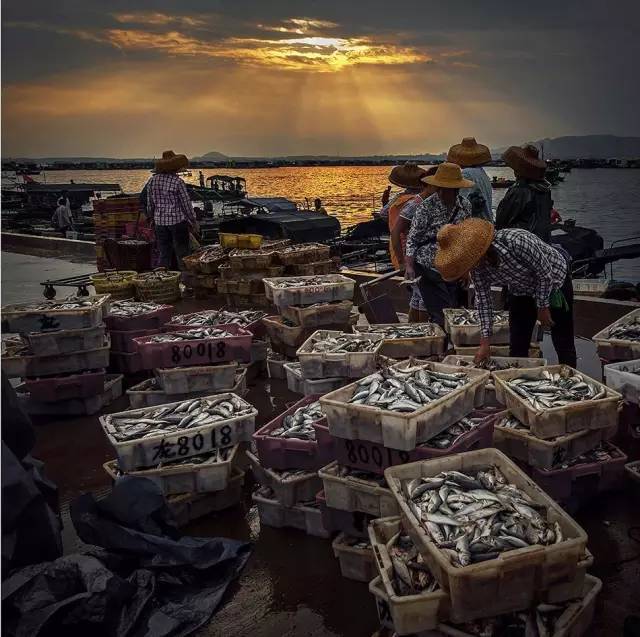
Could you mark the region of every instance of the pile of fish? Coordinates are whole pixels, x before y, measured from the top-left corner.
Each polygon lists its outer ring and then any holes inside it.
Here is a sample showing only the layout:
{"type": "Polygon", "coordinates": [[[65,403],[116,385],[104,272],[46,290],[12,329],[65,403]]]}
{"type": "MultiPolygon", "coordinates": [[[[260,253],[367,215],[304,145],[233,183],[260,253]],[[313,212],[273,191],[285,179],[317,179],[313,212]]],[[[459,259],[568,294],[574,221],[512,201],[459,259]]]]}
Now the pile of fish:
{"type": "Polygon", "coordinates": [[[368,483],[374,482],[377,486],[387,487],[386,479],[382,476],[371,472],[348,467],[343,465],[337,465],[335,473],[336,477],[345,478],[354,481],[362,481],[368,483]]]}
{"type": "Polygon", "coordinates": [[[402,489],[411,510],[432,540],[448,558],[452,565],[460,567],[496,558],[500,553],[533,545],[547,545],[563,542],[563,534],[558,522],[550,523],[537,511],[538,507],[526,493],[508,481],[495,465],[471,474],[453,470],[441,472],[433,477],[411,479],[402,482],[402,489]]]}
{"type": "Polygon", "coordinates": [[[121,244],[129,246],[143,246],[147,245],[148,242],[143,240],[135,239],[123,239],[118,241],[119,244],[121,244]]]}
{"type": "Polygon", "coordinates": [[[71,296],[66,299],[58,301],[47,301],[21,304],[10,307],[12,311],[43,311],[43,312],[55,310],[74,310],[92,307],[102,300],[100,298],[94,299],[86,297],[79,297],[71,296]]]}
{"type": "Polygon", "coordinates": [[[308,470],[296,469],[279,470],[277,469],[269,469],[269,471],[277,475],[281,482],[287,482],[299,478],[306,476],[307,477],[315,475],[315,472],[309,472],[308,470]]]}
{"type": "Polygon", "coordinates": [[[305,440],[316,440],[315,430],[312,425],[324,417],[324,413],[318,400],[297,409],[293,414],[289,414],[284,418],[280,427],[269,432],[269,436],[289,438],[295,438],[305,440]]]}
{"type": "Polygon", "coordinates": [[[329,336],[322,338],[313,341],[310,348],[304,349],[305,353],[341,353],[364,352],[373,352],[381,341],[365,338],[356,338],[352,335],[346,335],[342,336],[329,336]]]}
{"type": "Polygon", "coordinates": [[[640,317],[634,317],[634,318],[626,322],[613,326],[609,331],[609,338],[627,341],[640,341],[640,317]]]}
{"type": "Polygon", "coordinates": [[[155,271],[148,272],[138,273],[135,280],[142,281],[148,281],[155,280],[162,281],[176,278],[177,272],[173,271],[153,270],[155,271]]]}
{"type": "Polygon", "coordinates": [[[124,317],[131,317],[150,313],[164,308],[165,306],[152,302],[142,302],[130,300],[117,300],[109,303],[109,315],[124,317]]]}
{"type": "Polygon", "coordinates": [[[403,533],[399,533],[389,552],[393,568],[393,576],[391,582],[394,590],[398,596],[406,596],[433,592],[440,588],[438,583],[427,566],[410,537],[403,533]]]}
{"type": "Polygon", "coordinates": [[[441,449],[445,449],[453,446],[464,436],[479,426],[483,421],[485,417],[477,417],[473,418],[466,416],[429,440],[416,446],[419,447],[428,447],[441,449]]]}
{"type": "Polygon", "coordinates": [[[308,287],[325,285],[334,281],[327,280],[326,275],[316,275],[318,276],[295,277],[280,279],[276,282],[276,281],[271,280],[272,287],[279,289],[308,287]]]}
{"type": "Polygon", "coordinates": [[[236,417],[251,414],[252,408],[250,404],[236,396],[227,394],[213,397],[190,399],[177,404],[154,407],[142,410],[137,410],[135,414],[126,412],[105,416],[105,428],[117,442],[123,442],[166,434],[223,421],[236,417]]]}
{"type": "MultiPolygon", "coordinates": [[[[144,470],[162,469],[167,466],[175,467],[177,466],[214,464],[228,461],[234,448],[232,445],[231,447],[215,448],[206,453],[179,460],[173,460],[170,462],[159,463],[156,467],[152,467],[144,470]]],[[[116,464],[116,471],[117,475],[123,475],[123,473],[116,464]]]]}
{"type": "Polygon", "coordinates": [[[358,328],[358,333],[379,333],[384,335],[386,339],[413,338],[436,336],[436,330],[435,325],[431,323],[416,324],[407,323],[409,324],[385,325],[387,326],[373,325],[366,329],[358,328]]]}
{"type": "Polygon", "coordinates": [[[10,335],[3,335],[1,343],[1,355],[8,357],[27,355],[30,354],[30,349],[27,343],[26,344],[19,335],[12,334],[10,335]]]}
{"type": "Polygon", "coordinates": [[[358,381],[354,393],[349,402],[353,404],[359,404],[378,407],[387,410],[401,412],[413,412],[463,386],[469,382],[468,375],[462,372],[453,374],[440,372],[421,366],[415,366],[400,370],[394,367],[384,368],[379,372],[358,381]]]}
{"type": "MultiPolygon", "coordinates": [[[[479,325],[479,315],[477,310],[465,309],[455,310],[455,312],[448,319],[450,323],[456,326],[464,326],[479,325]]],[[[498,311],[493,313],[493,320],[494,324],[499,324],[508,323],[509,319],[509,312],[504,311],[502,312],[498,311]]]]}
{"type": "Polygon", "coordinates": [[[490,358],[477,363],[476,364],[472,358],[468,360],[457,359],[456,365],[462,367],[471,367],[492,372],[514,368],[519,368],[520,366],[517,362],[503,363],[490,358]]]}
{"type": "Polygon", "coordinates": [[[170,332],[152,335],[147,339],[146,343],[164,343],[202,339],[223,338],[234,335],[223,329],[212,327],[203,327],[198,329],[190,329],[183,332],[170,332]]]}
{"type": "Polygon", "coordinates": [[[195,255],[200,262],[207,262],[219,259],[225,257],[226,253],[225,249],[218,245],[211,245],[205,247],[201,250],[195,255]]]}
{"type": "Polygon", "coordinates": [[[539,378],[530,378],[522,377],[509,380],[507,384],[512,390],[532,405],[535,409],[540,410],[564,406],[575,402],[600,399],[606,397],[606,390],[604,386],[598,387],[586,381],[581,374],[569,372],[555,373],[543,369],[539,378]]]}
{"type": "Polygon", "coordinates": [[[230,254],[230,256],[235,257],[253,257],[259,255],[274,255],[274,249],[270,247],[254,249],[234,249],[230,254]]]}
{"type": "Polygon", "coordinates": [[[619,452],[613,446],[606,442],[601,442],[598,446],[569,460],[566,460],[555,463],[551,469],[541,469],[541,471],[554,471],[560,469],[566,469],[573,466],[583,464],[593,464],[612,460],[620,457],[619,452]]]}
{"type": "Polygon", "coordinates": [[[208,310],[190,314],[185,314],[174,316],[171,320],[171,324],[178,324],[188,326],[200,326],[200,327],[231,324],[236,324],[242,326],[248,325],[266,316],[266,312],[258,310],[226,311],[228,310],[208,310]]]}

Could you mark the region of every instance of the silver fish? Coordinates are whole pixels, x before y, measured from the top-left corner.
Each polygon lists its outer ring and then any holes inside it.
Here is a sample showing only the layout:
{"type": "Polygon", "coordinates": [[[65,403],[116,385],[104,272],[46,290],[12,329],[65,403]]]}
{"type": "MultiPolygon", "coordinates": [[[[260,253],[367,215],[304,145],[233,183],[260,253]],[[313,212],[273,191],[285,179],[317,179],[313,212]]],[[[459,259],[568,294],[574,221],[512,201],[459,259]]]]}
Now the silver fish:
{"type": "Polygon", "coordinates": [[[366,333],[381,333],[388,339],[411,338],[415,338],[435,336],[437,334],[435,324],[431,323],[412,323],[400,324],[394,325],[388,325],[384,326],[372,324],[366,328],[358,327],[357,332],[361,334],[366,333]]]}
{"type": "MultiPolygon", "coordinates": [[[[454,310],[449,310],[450,313],[449,320],[454,326],[462,326],[479,325],[479,315],[477,310],[467,309],[458,309],[454,310]]],[[[493,315],[493,321],[494,325],[508,323],[509,319],[509,312],[501,311],[496,311],[493,315]]]]}
{"type": "Polygon", "coordinates": [[[413,595],[425,592],[432,592],[439,589],[439,585],[431,573],[410,537],[400,532],[390,548],[389,553],[393,567],[393,574],[392,585],[397,595],[402,596],[413,595]]]}
{"type": "Polygon", "coordinates": [[[188,326],[211,326],[229,324],[235,324],[245,326],[258,320],[266,316],[266,312],[258,310],[228,311],[226,310],[207,310],[190,314],[177,315],[171,318],[171,324],[178,324],[188,326]]]}
{"type": "Polygon", "coordinates": [[[164,308],[165,306],[152,302],[141,302],[130,300],[117,300],[110,303],[109,310],[109,315],[125,317],[130,317],[145,314],[164,308]]]}
{"type": "Polygon", "coordinates": [[[147,339],[146,343],[164,343],[185,341],[201,339],[222,338],[233,336],[233,334],[224,329],[212,327],[204,327],[186,330],[182,332],[170,332],[152,335],[147,339]]]}
{"type": "Polygon", "coordinates": [[[640,341],[640,317],[637,316],[629,320],[622,322],[610,328],[608,334],[609,338],[618,340],[631,341],[635,342],[640,341]]]}
{"type": "Polygon", "coordinates": [[[337,353],[360,352],[373,352],[380,341],[364,338],[356,338],[352,335],[345,335],[343,336],[327,336],[313,340],[311,344],[305,351],[311,353],[337,353]]]}
{"type": "Polygon", "coordinates": [[[324,417],[324,413],[318,400],[297,409],[294,413],[286,416],[283,420],[281,426],[270,431],[268,435],[274,437],[297,438],[307,440],[315,440],[316,436],[313,424],[324,417]]]}
{"type": "Polygon", "coordinates": [[[316,276],[294,277],[288,278],[268,279],[274,288],[279,289],[310,287],[325,285],[329,283],[335,283],[334,275],[318,275],[316,276]]]}

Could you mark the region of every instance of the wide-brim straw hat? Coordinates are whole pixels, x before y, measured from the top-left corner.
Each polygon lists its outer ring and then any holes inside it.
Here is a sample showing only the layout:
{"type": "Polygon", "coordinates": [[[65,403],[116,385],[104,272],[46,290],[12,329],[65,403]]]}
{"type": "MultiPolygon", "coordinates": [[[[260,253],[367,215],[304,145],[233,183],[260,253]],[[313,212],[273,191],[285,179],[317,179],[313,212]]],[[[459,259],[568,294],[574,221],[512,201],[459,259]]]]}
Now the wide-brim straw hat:
{"type": "Polygon", "coordinates": [[[447,224],[440,229],[437,236],[437,249],[434,261],[434,265],[445,281],[455,281],[463,277],[477,264],[487,251],[494,237],[494,227],[492,223],[478,218],[469,218],[458,224],[447,224]]]}
{"type": "Polygon", "coordinates": [[[534,180],[540,180],[544,179],[546,168],[546,164],[544,160],[539,159],[538,149],[534,146],[529,144],[522,147],[516,146],[511,146],[503,153],[502,158],[507,165],[513,169],[515,174],[522,177],[534,180]]]}
{"type": "Polygon", "coordinates": [[[448,150],[447,161],[457,164],[462,167],[469,167],[482,165],[490,162],[492,158],[489,148],[485,145],[478,143],[474,137],[465,137],[460,144],[455,144],[448,150]]]}
{"type": "Polygon", "coordinates": [[[389,175],[389,180],[392,184],[404,188],[423,189],[422,179],[428,172],[412,162],[407,162],[403,165],[397,166],[392,169],[389,175]]]}
{"type": "Polygon", "coordinates": [[[162,158],[155,161],[155,171],[159,173],[174,172],[182,169],[188,167],[189,161],[185,154],[176,154],[171,150],[163,151],[162,158]]]}
{"type": "Polygon", "coordinates": [[[456,164],[448,162],[444,162],[438,166],[435,174],[424,177],[421,182],[441,188],[459,189],[464,188],[470,188],[474,186],[474,182],[463,178],[460,166],[456,164]]]}

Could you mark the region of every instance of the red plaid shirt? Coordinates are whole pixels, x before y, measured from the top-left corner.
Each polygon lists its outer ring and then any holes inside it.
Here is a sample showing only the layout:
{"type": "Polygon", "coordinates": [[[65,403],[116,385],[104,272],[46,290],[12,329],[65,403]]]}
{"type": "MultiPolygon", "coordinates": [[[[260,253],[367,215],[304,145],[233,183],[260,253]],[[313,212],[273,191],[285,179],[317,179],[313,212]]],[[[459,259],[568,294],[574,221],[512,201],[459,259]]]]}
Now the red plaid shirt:
{"type": "Polygon", "coordinates": [[[186,220],[191,224],[195,224],[195,217],[189,195],[185,184],[176,173],[159,173],[152,176],[148,183],[147,195],[148,209],[153,212],[154,221],[156,225],[167,226],[174,225],[186,220]]]}

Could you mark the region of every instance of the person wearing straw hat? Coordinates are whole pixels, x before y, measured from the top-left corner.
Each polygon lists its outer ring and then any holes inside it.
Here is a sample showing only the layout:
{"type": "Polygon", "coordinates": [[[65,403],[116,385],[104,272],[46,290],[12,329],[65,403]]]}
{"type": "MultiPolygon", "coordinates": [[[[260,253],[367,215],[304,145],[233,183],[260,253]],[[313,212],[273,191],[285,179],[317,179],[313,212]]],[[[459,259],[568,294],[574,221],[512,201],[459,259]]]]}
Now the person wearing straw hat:
{"type": "Polygon", "coordinates": [[[458,286],[456,282],[451,283],[445,282],[437,271],[432,267],[436,251],[436,239],[438,232],[445,224],[458,223],[471,216],[471,205],[467,199],[459,195],[459,189],[473,187],[473,182],[462,177],[461,167],[446,161],[438,166],[435,174],[423,177],[421,181],[436,188],[436,192],[425,199],[416,209],[407,238],[405,264],[405,277],[410,280],[415,278],[416,274],[420,276],[419,287],[422,298],[431,320],[444,327],[443,308],[458,307],[458,286]]]}
{"type": "Polygon", "coordinates": [[[160,265],[170,269],[175,259],[179,268],[184,269],[182,259],[191,252],[189,230],[191,229],[195,235],[199,234],[199,228],[193,209],[190,197],[185,184],[177,173],[190,165],[185,154],[176,154],[170,150],[163,152],[162,158],[155,162],[155,173],[145,187],[147,191],[147,209],[152,216],[160,258],[160,265]]]}
{"type": "Polygon", "coordinates": [[[474,182],[474,186],[469,189],[461,189],[460,194],[468,198],[472,206],[472,217],[482,218],[493,223],[492,200],[492,186],[487,174],[482,166],[490,162],[492,158],[489,148],[485,145],[478,143],[474,137],[465,137],[460,144],[456,144],[450,147],[447,157],[447,161],[457,164],[462,168],[462,176],[474,182]]]}
{"type": "Polygon", "coordinates": [[[545,179],[546,163],[539,158],[538,149],[532,144],[527,144],[521,147],[513,146],[508,148],[502,156],[506,164],[513,169],[516,179],[515,183],[508,189],[498,207],[496,213],[496,229],[513,228],[521,228],[534,233],[544,241],[549,242],[551,237],[551,215],[552,203],[550,185],[545,179]]]}
{"type": "Polygon", "coordinates": [[[509,308],[510,344],[510,357],[527,357],[536,319],[551,332],[552,341],[560,363],[576,367],[573,318],[573,292],[568,261],[562,253],[529,231],[521,229],[495,230],[493,225],[483,220],[472,218],[455,225],[445,225],[438,233],[434,264],[445,281],[456,281],[469,274],[475,290],[475,304],[478,311],[481,331],[481,341],[475,357],[476,363],[489,358],[493,321],[492,285],[507,287],[511,300],[509,308]]]}

